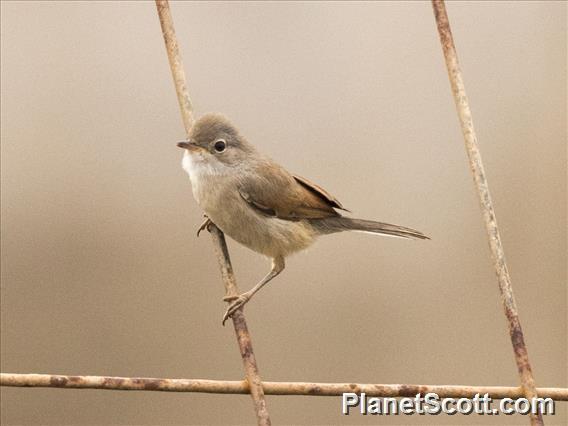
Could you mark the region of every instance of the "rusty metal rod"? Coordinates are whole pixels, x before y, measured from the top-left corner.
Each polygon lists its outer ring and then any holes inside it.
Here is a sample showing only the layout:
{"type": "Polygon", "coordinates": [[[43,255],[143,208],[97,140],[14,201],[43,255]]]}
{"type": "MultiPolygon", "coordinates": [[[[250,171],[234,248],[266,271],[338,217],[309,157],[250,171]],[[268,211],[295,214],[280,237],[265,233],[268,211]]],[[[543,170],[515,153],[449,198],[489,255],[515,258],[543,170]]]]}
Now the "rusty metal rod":
{"type": "MultiPolygon", "coordinates": [[[[232,315],[232,319],[240,350],[241,355],[245,370],[249,388],[257,416],[258,425],[271,425],[264,395],[263,385],[259,374],[255,356],[253,351],[251,338],[248,329],[242,307],[232,315]]],[[[215,252],[218,260],[225,288],[226,296],[238,295],[238,291],[224,235],[216,226],[212,226],[210,231],[213,242],[215,252]]]]}
{"type": "MultiPolygon", "coordinates": [[[[43,374],[21,374],[1,373],[0,378],[0,385],[14,387],[49,387],[73,389],[91,389],[114,390],[146,391],[185,392],[223,394],[247,394],[251,392],[246,381],[231,381],[196,379],[138,378],[121,377],[53,375],[43,374]]],[[[523,397],[524,393],[521,387],[484,386],[379,384],[331,383],[292,382],[263,382],[264,393],[271,395],[336,396],[341,396],[344,392],[363,393],[370,397],[413,397],[419,393],[423,395],[432,392],[443,398],[451,398],[472,397],[477,394],[483,395],[487,393],[494,399],[510,398],[514,399],[523,397]]],[[[538,388],[538,394],[544,398],[551,398],[556,401],[568,401],[568,388],[538,388]]]]}
{"type": "MultiPolygon", "coordinates": [[[[474,127],[472,116],[461,72],[446,10],[444,0],[432,0],[433,8],[451,86],[464,138],[470,166],[480,201],[494,265],[498,280],[501,297],[508,323],[509,331],[522,388],[526,398],[530,399],[537,396],[536,387],[531,368],[515,301],[510,277],[507,267],[503,248],[497,224],[496,217],[491,198],[474,127]]],[[[542,414],[531,415],[531,425],[543,425],[542,414]]]]}
{"type": "MultiPolygon", "coordinates": [[[[167,0],[156,0],[157,9],[171,69],[185,130],[188,136],[193,123],[193,109],[189,94],[184,70],[175,33],[173,21],[167,0]]],[[[267,408],[263,389],[254,354],[250,334],[241,308],[232,317],[234,327],[240,351],[251,396],[253,400],[258,425],[267,426],[271,424],[267,408]]],[[[237,283],[234,276],[227,247],[223,233],[213,224],[210,228],[215,252],[218,260],[225,289],[226,296],[238,295],[237,283]]]]}

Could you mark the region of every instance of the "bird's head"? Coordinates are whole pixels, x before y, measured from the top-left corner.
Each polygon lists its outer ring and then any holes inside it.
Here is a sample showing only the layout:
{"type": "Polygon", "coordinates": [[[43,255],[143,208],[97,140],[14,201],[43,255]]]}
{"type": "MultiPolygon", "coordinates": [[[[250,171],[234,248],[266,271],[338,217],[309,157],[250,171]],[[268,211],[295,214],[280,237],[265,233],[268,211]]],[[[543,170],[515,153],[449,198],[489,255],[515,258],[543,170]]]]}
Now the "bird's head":
{"type": "Polygon", "coordinates": [[[186,150],[186,156],[189,155],[193,163],[198,163],[214,168],[223,166],[234,167],[246,161],[255,151],[254,147],[241,136],[235,126],[225,117],[219,114],[206,114],[200,118],[194,123],[187,141],[180,142],[176,145],[186,150]]]}

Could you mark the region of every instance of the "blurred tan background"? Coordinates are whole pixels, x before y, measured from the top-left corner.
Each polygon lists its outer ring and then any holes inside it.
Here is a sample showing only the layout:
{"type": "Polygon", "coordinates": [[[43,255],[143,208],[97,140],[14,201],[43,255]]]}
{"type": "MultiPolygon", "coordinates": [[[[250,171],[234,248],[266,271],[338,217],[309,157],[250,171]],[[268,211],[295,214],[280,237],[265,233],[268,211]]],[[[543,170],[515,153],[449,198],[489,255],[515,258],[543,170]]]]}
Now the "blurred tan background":
{"type": "MultiPolygon", "coordinates": [[[[197,114],[215,110],[226,113],[250,140],[291,170],[316,181],[338,197],[355,215],[414,227],[433,237],[430,242],[413,242],[352,233],[326,237],[308,251],[289,259],[287,270],[256,297],[246,310],[262,377],[267,380],[389,383],[517,385],[517,374],[489,251],[429,3],[187,3],[171,5],[197,114]]],[[[184,135],[154,2],[25,2],[1,2],[2,200],[1,371],[240,380],[243,372],[232,327],[222,327],[222,287],[209,236],[194,237],[202,218],[180,165],[182,152],[175,145],[184,135]]],[[[493,195],[536,381],[541,386],[567,386],[566,204],[566,4],[562,2],[459,3],[447,5],[493,195]]],[[[2,388],[1,421],[5,425],[74,424],[254,424],[249,396],[2,388]]],[[[529,424],[524,417],[424,416],[385,417],[340,416],[340,398],[267,397],[274,424],[529,424]]],[[[229,242],[240,287],[248,290],[269,268],[265,258],[229,242]]],[[[567,424],[567,403],[560,403],[547,424],[567,424]]]]}

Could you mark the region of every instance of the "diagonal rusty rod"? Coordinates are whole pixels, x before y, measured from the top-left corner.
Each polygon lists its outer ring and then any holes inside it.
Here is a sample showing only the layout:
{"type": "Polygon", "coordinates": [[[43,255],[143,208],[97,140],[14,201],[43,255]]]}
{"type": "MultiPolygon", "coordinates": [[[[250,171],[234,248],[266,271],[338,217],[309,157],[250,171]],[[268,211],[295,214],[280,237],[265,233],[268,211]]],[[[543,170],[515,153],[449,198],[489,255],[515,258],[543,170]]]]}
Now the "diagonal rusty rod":
{"type": "MultiPolygon", "coordinates": [[[[243,381],[233,381],[197,379],[146,378],[142,377],[86,376],[3,373],[0,376],[0,385],[10,387],[28,387],[138,391],[186,392],[195,393],[230,394],[246,394],[250,391],[247,383],[243,381]]],[[[321,396],[340,396],[344,393],[364,393],[369,397],[413,397],[419,393],[424,396],[428,393],[435,393],[441,398],[471,398],[478,394],[489,394],[492,399],[502,399],[507,398],[516,399],[524,397],[523,389],[519,387],[455,385],[374,384],[346,383],[282,382],[263,382],[265,394],[276,395],[321,396]]],[[[568,401],[568,388],[538,388],[540,398],[549,398],[556,401],[568,401]]]]}
{"type": "MultiPolygon", "coordinates": [[[[178,46],[168,0],[156,0],[157,9],[177,95],[185,131],[189,135],[193,122],[193,110],[188,90],[180,52],[178,46]]],[[[271,424],[265,400],[263,387],[259,374],[254,354],[250,335],[242,309],[233,314],[232,319],[246,375],[247,382],[254,405],[258,425],[267,426],[271,424]]],[[[210,228],[214,249],[218,260],[225,289],[226,296],[233,296],[238,294],[237,286],[232,267],[224,235],[216,226],[212,225],[210,228]]]]}
{"type": "MultiPolygon", "coordinates": [[[[232,319],[246,375],[251,396],[253,400],[255,410],[257,417],[258,425],[267,426],[271,424],[265,400],[263,385],[259,375],[256,359],[253,351],[251,338],[247,326],[242,307],[232,315],[232,319]]],[[[226,296],[233,296],[238,294],[237,287],[224,235],[216,226],[211,226],[211,232],[214,248],[219,264],[225,288],[226,296]]]]}
{"type": "MultiPolygon", "coordinates": [[[[518,371],[525,397],[529,399],[538,396],[531,368],[515,301],[510,277],[507,267],[499,231],[479,148],[469,105],[445,6],[444,0],[432,0],[433,8],[451,86],[464,138],[470,166],[480,201],[494,265],[498,280],[501,297],[508,323],[509,332],[513,348],[518,371]]],[[[531,425],[543,425],[542,414],[531,414],[531,425]]]]}

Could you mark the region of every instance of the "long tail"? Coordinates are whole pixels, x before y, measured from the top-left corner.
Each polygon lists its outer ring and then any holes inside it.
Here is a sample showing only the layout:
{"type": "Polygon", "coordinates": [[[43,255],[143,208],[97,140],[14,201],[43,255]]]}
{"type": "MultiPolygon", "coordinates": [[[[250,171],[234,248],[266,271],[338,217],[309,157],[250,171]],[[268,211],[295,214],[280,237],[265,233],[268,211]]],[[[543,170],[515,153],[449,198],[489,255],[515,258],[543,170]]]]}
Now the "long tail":
{"type": "Polygon", "coordinates": [[[348,217],[340,216],[320,219],[314,219],[310,220],[310,224],[316,228],[323,234],[328,234],[345,231],[357,231],[405,238],[418,239],[430,239],[419,231],[413,229],[391,224],[368,220],[348,218],[348,217]]]}

